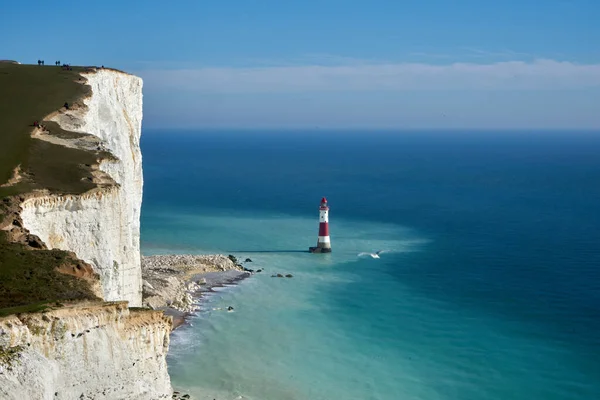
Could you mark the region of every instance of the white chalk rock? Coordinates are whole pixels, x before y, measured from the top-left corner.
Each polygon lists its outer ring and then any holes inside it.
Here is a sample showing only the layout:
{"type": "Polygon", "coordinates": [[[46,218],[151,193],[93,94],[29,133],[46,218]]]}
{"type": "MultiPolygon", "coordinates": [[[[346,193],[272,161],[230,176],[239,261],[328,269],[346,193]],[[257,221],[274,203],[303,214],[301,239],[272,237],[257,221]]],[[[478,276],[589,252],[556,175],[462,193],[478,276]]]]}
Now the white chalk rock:
{"type": "Polygon", "coordinates": [[[87,74],[88,83],[92,89],[92,96],[85,100],[86,107],[57,115],[53,118],[63,129],[95,135],[103,146],[115,156],[117,160],[101,162],[100,169],[110,176],[117,184],[108,188],[96,190],[78,196],[46,196],[29,199],[23,203],[21,216],[25,227],[32,233],[40,237],[48,247],[71,251],[88,263],[100,274],[104,299],[108,301],[127,300],[133,306],[141,306],[142,288],[140,253],[140,217],[143,181],[142,172],[142,158],[139,144],[142,118],[142,80],[134,76],[110,70],[100,70],[95,73],[87,74]]]}

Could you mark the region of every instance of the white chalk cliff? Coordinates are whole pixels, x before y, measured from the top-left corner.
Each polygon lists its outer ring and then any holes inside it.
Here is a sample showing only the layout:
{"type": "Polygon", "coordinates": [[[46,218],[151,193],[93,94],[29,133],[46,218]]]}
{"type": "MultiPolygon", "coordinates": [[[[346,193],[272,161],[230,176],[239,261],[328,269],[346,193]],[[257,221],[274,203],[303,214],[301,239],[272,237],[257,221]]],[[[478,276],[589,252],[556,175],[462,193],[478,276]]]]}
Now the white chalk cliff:
{"type": "Polygon", "coordinates": [[[142,80],[138,77],[115,71],[102,69],[87,75],[87,84],[91,85],[92,95],[84,100],[86,107],[55,114],[51,119],[57,122],[65,130],[90,134],[98,138],[99,147],[109,151],[116,158],[100,162],[100,170],[105,172],[114,181],[112,185],[80,195],[60,196],[56,195],[36,196],[23,202],[21,216],[25,227],[33,234],[39,236],[49,248],[72,251],[81,259],[91,264],[96,272],[100,274],[104,300],[110,301],[127,300],[131,306],[141,306],[142,287],[139,240],[140,236],[140,216],[143,180],[142,173],[142,158],[139,144],[142,119],[142,80]]]}
{"type": "Polygon", "coordinates": [[[142,304],[142,286],[140,252],[140,215],[142,196],[142,159],[139,145],[142,117],[142,82],[140,78],[119,72],[102,69],[85,75],[93,93],[84,100],[85,106],[60,111],[49,117],[66,130],[94,135],[74,140],[39,134],[36,139],[71,146],[106,150],[93,178],[98,187],[79,195],[58,195],[40,192],[29,195],[21,205],[23,226],[39,238],[50,248],[72,251],[81,259],[89,263],[100,276],[103,297],[108,303],[101,302],[66,306],[45,312],[0,317],[0,399],[56,400],[61,399],[171,399],[172,390],[166,363],[172,320],[160,312],[128,309],[142,304]]]}
{"type": "Polygon", "coordinates": [[[30,314],[0,318],[0,400],[51,400],[102,399],[109,400],[124,399],[133,400],[170,399],[172,392],[166,362],[171,326],[171,320],[158,311],[130,311],[125,303],[108,303],[67,307],[45,313],[30,314]]]}

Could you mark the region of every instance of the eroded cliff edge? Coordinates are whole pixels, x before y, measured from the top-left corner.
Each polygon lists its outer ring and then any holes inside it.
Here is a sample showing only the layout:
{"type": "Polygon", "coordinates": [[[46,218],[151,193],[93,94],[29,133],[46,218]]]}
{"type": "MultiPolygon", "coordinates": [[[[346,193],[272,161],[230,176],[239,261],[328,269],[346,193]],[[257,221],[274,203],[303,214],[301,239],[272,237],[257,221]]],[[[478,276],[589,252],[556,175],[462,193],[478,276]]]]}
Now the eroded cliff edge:
{"type": "MultiPolygon", "coordinates": [[[[59,112],[49,118],[67,131],[90,134],[99,139],[98,147],[111,153],[115,158],[101,159],[99,169],[114,180],[114,184],[79,195],[36,195],[25,200],[21,205],[22,209],[21,216],[24,226],[32,234],[36,235],[50,248],[72,251],[81,259],[92,265],[95,271],[100,274],[103,298],[108,301],[127,300],[131,306],[140,306],[142,289],[139,238],[143,180],[140,141],[142,117],[142,80],[137,77],[114,71],[102,69],[85,75],[92,90],[92,95],[84,100],[85,107],[59,112]]],[[[39,140],[50,140],[39,134],[39,140]]]]}
{"type": "MultiPolygon", "coordinates": [[[[172,397],[166,362],[172,320],[160,312],[127,308],[141,305],[142,286],[139,241],[140,213],[143,187],[142,160],[139,144],[142,118],[142,80],[115,70],[86,68],[75,76],[70,71],[56,77],[46,69],[25,71],[24,78],[45,83],[49,79],[56,79],[54,87],[48,86],[47,95],[74,83],[86,90],[59,109],[32,127],[29,154],[15,170],[14,178],[3,184],[1,194],[16,193],[2,199],[0,221],[2,239],[0,253],[0,276],[8,277],[8,281],[0,282],[0,293],[16,296],[13,302],[3,302],[4,306],[24,306],[13,309],[0,309],[0,399],[159,399],[172,397]],[[44,282],[50,282],[51,290],[44,290],[44,282]]],[[[44,97],[44,91],[38,88],[37,97],[44,97]]]]}

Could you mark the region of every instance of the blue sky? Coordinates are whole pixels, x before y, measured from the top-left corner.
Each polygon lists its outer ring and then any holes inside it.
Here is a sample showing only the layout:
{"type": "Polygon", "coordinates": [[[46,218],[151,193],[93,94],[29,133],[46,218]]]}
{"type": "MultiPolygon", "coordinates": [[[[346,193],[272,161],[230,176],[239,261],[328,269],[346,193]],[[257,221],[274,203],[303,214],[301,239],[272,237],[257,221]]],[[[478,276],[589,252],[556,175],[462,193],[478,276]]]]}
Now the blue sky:
{"type": "Polygon", "coordinates": [[[478,129],[600,129],[600,71],[600,0],[492,1],[476,0],[366,1],[309,0],[299,1],[213,1],[143,2],[102,0],[94,2],[50,1],[23,1],[4,4],[0,16],[0,57],[33,63],[39,58],[81,64],[104,65],[123,69],[145,78],[145,127],[174,127],[321,128],[478,129]]]}

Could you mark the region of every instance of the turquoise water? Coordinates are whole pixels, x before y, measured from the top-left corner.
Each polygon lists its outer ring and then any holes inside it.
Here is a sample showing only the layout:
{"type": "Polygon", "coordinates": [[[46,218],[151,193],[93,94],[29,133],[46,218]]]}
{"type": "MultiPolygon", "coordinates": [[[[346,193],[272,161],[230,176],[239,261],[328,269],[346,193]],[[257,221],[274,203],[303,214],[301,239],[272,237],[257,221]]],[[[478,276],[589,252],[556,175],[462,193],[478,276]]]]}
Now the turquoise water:
{"type": "Polygon", "coordinates": [[[441,133],[401,134],[354,132],[339,133],[173,132],[147,132],[143,139],[145,190],[142,220],[143,253],[224,253],[254,260],[249,266],[266,271],[208,296],[199,315],[173,334],[168,361],[174,387],[199,399],[309,400],[332,399],[600,399],[600,184],[600,134],[493,134],[441,133]],[[316,241],[320,197],[329,197],[333,254],[314,255],[303,252],[316,241]],[[386,250],[378,260],[358,253],[386,250]],[[293,273],[293,278],[270,278],[273,273],[293,273]],[[222,311],[231,304],[235,312],[222,311]]]}

